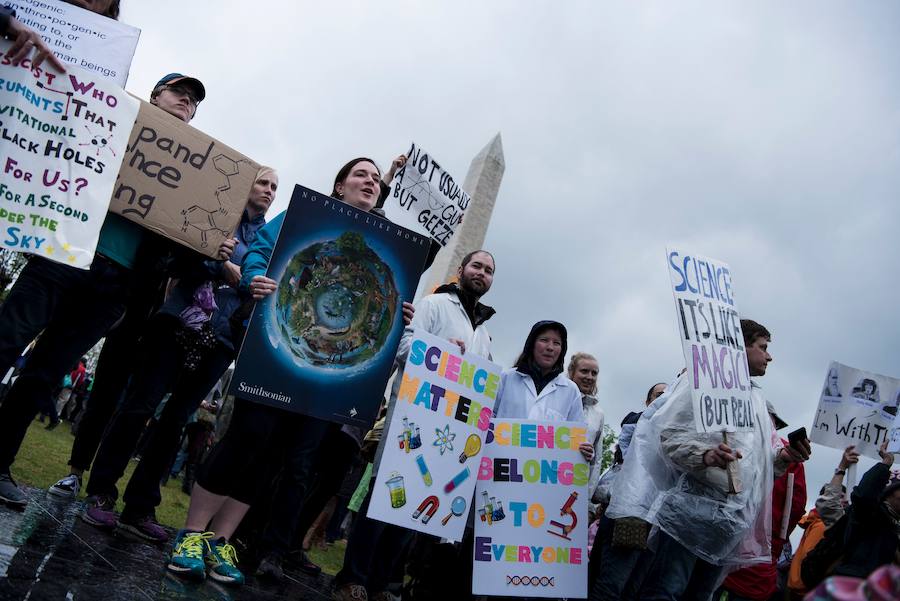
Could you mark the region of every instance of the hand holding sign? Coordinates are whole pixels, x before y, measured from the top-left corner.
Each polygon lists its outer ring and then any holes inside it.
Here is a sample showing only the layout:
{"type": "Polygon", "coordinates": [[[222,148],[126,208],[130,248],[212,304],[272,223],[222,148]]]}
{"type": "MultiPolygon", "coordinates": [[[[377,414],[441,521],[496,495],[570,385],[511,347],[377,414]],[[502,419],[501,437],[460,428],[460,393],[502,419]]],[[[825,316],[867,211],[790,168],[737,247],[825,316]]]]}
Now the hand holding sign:
{"type": "Polygon", "coordinates": [[[46,59],[52,67],[60,72],[65,72],[65,67],[46,45],[38,33],[23,24],[14,17],[11,17],[8,24],[7,35],[13,39],[13,44],[5,56],[11,59],[12,65],[17,65],[28,56],[34,49],[34,57],[31,62],[31,69],[38,69],[46,59]]]}

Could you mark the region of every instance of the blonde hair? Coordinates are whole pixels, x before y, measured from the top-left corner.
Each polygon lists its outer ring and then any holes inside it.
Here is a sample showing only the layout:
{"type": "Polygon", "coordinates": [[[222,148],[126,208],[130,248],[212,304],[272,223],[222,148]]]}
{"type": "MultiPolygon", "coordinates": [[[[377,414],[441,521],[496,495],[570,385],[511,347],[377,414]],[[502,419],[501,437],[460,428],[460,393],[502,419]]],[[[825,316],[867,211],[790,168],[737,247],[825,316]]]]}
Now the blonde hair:
{"type": "MultiPolygon", "coordinates": [[[[568,376],[570,380],[574,380],[575,373],[578,367],[578,363],[583,360],[592,360],[599,364],[595,356],[585,352],[577,352],[571,356],[567,369],[568,376]]],[[[597,393],[597,386],[595,381],[594,389],[591,392],[592,395],[597,393]]]]}
{"type": "Polygon", "coordinates": [[[276,177],[278,176],[277,172],[274,168],[266,166],[261,166],[255,178],[254,179],[254,183],[265,176],[271,174],[276,177]]]}

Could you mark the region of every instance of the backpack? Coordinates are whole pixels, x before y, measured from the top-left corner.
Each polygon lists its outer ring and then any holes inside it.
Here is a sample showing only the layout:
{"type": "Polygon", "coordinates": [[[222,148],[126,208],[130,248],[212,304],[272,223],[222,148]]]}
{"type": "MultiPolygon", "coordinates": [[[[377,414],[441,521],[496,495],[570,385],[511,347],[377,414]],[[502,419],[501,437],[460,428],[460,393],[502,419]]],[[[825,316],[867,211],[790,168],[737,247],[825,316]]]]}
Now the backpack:
{"type": "Polygon", "coordinates": [[[807,554],[801,565],[800,575],[803,582],[809,590],[813,589],[825,579],[843,557],[845,545],[845,539],[850,519],[850,512],[848,509],[841,518],[825,531],[825,535],[813,549],[807,554]]]}

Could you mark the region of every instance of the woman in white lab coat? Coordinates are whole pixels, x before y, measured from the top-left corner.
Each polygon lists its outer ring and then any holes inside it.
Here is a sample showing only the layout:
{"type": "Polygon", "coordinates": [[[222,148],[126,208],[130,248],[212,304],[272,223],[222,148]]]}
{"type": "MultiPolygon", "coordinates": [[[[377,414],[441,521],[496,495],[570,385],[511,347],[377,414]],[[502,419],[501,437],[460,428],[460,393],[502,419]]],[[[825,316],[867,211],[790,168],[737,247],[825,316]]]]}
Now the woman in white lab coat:
{"type": "MultiPolygon", "coordinates": [[[[494,416],[502,418],[517,418],[544,421],[585,421],[582,403],[582,395],[578,387],[564,372],[564,359],[567,347],[567,331],[563,324],[553,321],[540,321],[533,326],[515,366],[503,372],[494,407],[494,416]]],[[[594,454],[593,444],[581,443],[579,448],[586,460],[590,462],[594,454]]]]}

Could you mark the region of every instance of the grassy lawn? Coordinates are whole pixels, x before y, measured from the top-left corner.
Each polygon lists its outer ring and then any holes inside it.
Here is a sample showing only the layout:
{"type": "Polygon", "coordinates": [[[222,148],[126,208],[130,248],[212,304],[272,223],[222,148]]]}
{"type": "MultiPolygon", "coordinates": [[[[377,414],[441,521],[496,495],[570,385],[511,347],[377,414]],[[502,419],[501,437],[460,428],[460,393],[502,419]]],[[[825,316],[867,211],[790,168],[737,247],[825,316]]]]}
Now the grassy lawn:
{"type": "MultiPolygon", "coordinates": [[[[35,421],[31,425],[12,469],[13,476],[22,484],[45,489],[69,473],[67,463],[74,438],[67,423],[60,424],[55,430],[47,431],[44,424],[35,421]]],[[[184,524],[190,497],[181,492],[181,480],[170,480],[166,486],[162,488],[162,503],[157,509],[157,519],[161,524],[178,529],[184,524]]],[[[313,548],[309,553],[311,559],[322,567],[324,572],[331,575],[337,574],[342,565],[346,542],[340,541],[324,549],[313,548]]],[[[127,482],[137,464],[131,460],[126,469],[125,475],[118,485],[121,495],[127,482]]],[[[122,510],[121,499],[117,505],[118,512],[122,510]]],[[[89,475],[87,471],[84,478],[85,484],[89,475]]],[[[85,497],[83,490],[79,498],[85,497]]]]}
{"type": "MultiPolygon", "coordinates": [[[[44,424],[34,421],[31,425],[12,469],[13,476],[23,484],[45,489],[69,473],[67,464],[70,454],[73,437],[68,423],[62,423],[55,430],[49,431],[45,429],[44,424]]],[[[162,490],[162,503],[157,509],[157,519],[161,524],[179,529],[184,523],[190,498],[180,491],[181,480],[171,480],[162,490]]],[[[120,496],[137,463],[130,461],[126,469],[125,475],[119,484],[120,496]]],[[[86,472],[82,482],[86,483],[90,472],[86,472]]],[[[121,512],[122,504],[121,499],[117,505],[117,510],[121,512]]],[[[79,497],[84,498],[84,490],[79,497]]]]}

